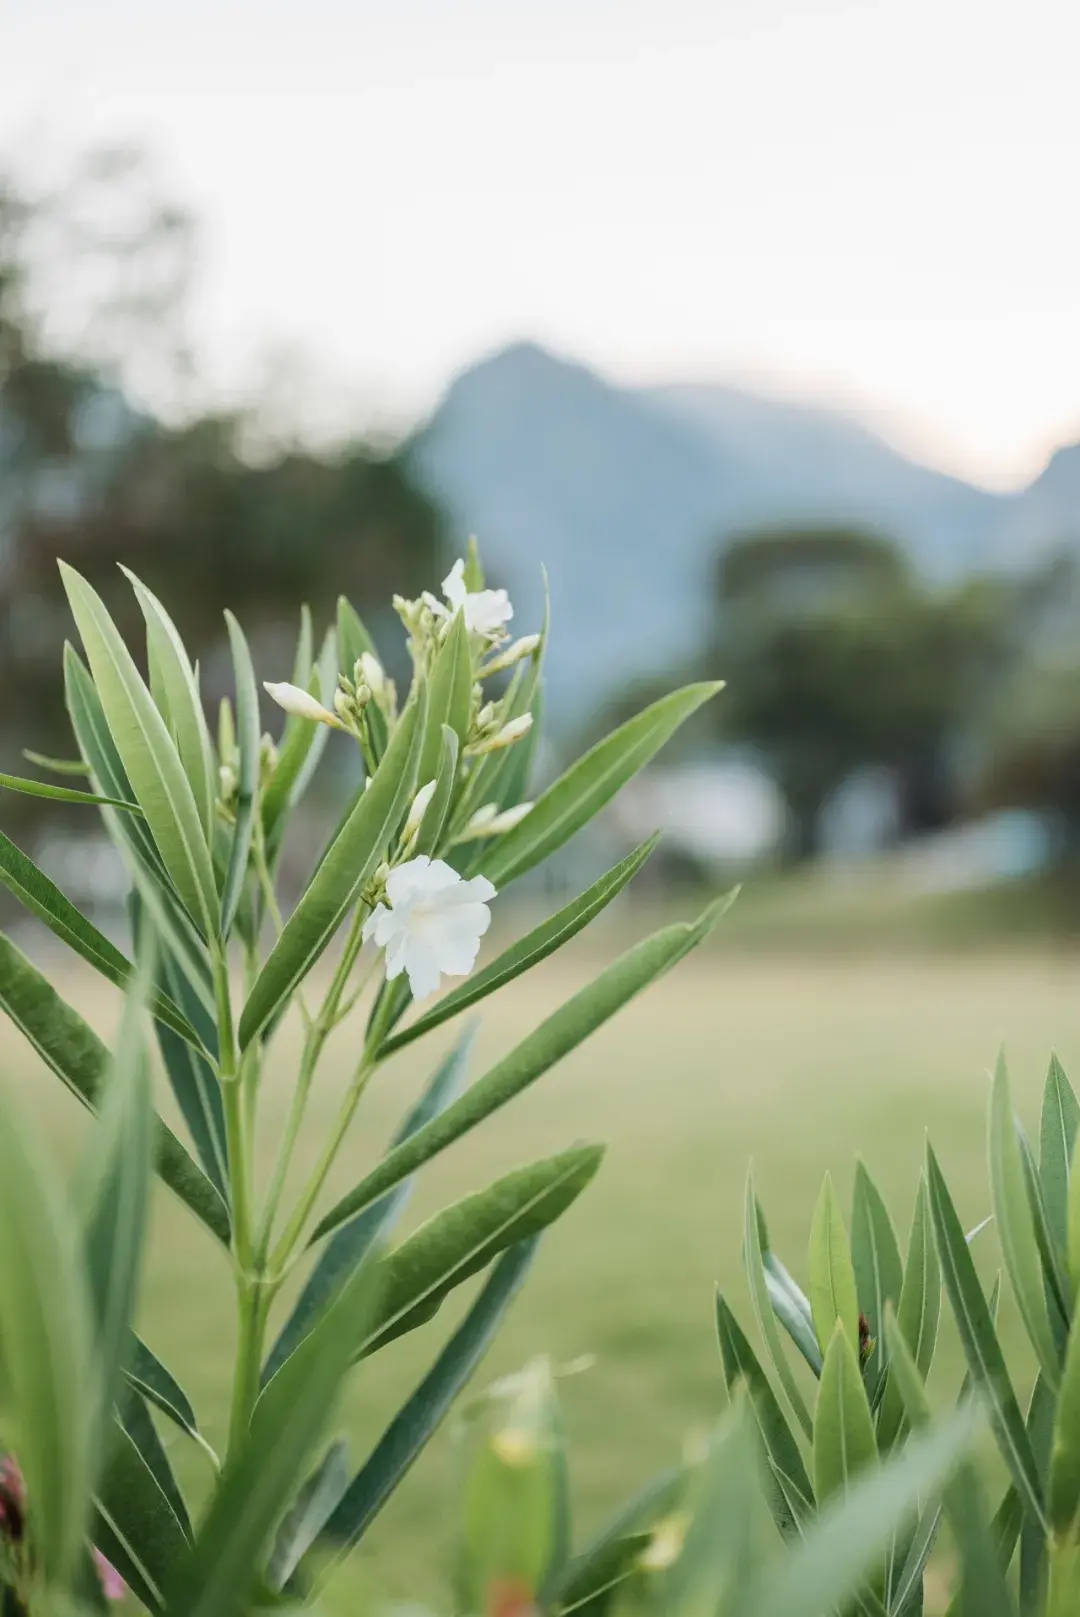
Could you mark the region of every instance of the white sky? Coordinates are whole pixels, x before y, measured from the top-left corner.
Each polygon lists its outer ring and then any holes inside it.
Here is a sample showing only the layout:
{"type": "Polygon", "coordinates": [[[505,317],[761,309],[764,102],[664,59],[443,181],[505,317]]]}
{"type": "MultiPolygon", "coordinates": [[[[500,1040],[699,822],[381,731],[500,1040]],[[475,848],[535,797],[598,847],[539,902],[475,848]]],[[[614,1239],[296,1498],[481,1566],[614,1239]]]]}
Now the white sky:
{"type": "Polygon", "coordinates": [[[196,316],[203,362],[219,387],[235,384],[273,340],[295,345],[363,400],[363,411],[394,415],[426,408],[455,370],[505,340],[531,335],[625,380],[754,378],[771,389],[850,403],[917,452],[990,483],[1009,484],[1035,473],[1053,443],[1080,436],[1080,7],[1075,0],[182,0],[0,0],[0,148],[41,127],[66,139],[146,136],[207,226],[196,316]]]}

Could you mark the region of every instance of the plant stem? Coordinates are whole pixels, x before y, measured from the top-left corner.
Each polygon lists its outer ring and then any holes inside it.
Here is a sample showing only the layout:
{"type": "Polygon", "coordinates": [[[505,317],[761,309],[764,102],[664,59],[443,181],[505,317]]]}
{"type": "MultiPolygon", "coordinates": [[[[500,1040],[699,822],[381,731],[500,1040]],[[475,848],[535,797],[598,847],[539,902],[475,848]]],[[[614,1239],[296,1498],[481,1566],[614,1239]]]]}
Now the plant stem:
{"type": "Polygon", "coordinates": [[[269,1294],[258,1279],[242,1275],[238,1279],[238,1336],[236,1365],[231,1408],[227,1455],[234,1455],[246,1438],[259,1392],[264,1336],[269,1303],[269,1294]]]}
{"type": "MultiPolygon", "coordinates": [[[[337,1024],[340,1002],[350,974],[362,944],[362,929],[367,910],[362,903],[357,905],[348,934],[329,989],[317,1016],[308,1023],[298,1076],[259,1228],[256,1244],[260,1262],[265,1262],[287,1176],[305,1112],[315,1071],[327,1039],[337,1024]]],[[[277,1267],[271,1262],[271,1273],[277,1267]]]]}

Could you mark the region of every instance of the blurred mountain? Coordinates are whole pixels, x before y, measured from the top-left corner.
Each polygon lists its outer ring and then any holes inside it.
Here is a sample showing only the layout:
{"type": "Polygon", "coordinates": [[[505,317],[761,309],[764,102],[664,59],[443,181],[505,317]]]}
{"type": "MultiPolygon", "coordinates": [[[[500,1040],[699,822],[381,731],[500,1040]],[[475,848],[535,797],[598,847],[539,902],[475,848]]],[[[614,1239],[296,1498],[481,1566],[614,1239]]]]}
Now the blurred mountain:
{"type": "Polygon", "coordinates": [[[556,730],[574,730],[604,701],[633,683],[686,666],[705,646],[717,551],[736,532],[782,523],[845,523],[870,528],[898,542],[925,576],[942,582],[979,570],[1023,568],[1065,542],[1080,544],[1080,446],[1060,451],[1027,492],[998,495],[917,463],[857,422],[837,412],[776,400],[731,387],[690,384],[638,389],[615,386],[581,365],[522,342],[486,358],[458,376],[414,444],[418,477],[447,512],[456,535],[478,534],[489,572],[512,591],[520,629],[535,627],[543,611],[542,567],[546,567],[552,591],[552,657],[549,663],[549,703],[556,730]]]}

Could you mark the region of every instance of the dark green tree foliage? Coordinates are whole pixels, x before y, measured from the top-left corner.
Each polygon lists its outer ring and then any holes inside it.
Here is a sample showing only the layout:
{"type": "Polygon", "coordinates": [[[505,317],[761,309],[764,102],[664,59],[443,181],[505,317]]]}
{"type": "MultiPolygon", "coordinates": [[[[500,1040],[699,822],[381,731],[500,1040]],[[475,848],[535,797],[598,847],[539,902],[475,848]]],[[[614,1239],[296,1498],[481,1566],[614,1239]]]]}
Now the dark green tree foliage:
{"type": "Polygon", "coordinates": [[[140,613],[115,564],[127,564],[173,604],[176,621],[203,670],[204,696],[213,701],[228,657],[221,626],[226,603],[242,613],[256,643],[292,632],[300,601],[309,601],[318,621],[332,619],[336,594],[344,591],[362,612],[386,605],[393,590],[413,595],[438,572],[442,534],[441,515],[413,482],[405,456],[357,441],[323,454],[292,446],[252,461],[250,422],[242,415],[181,415],[185,424],[169,426],[133,406],[114,377],[153,370],[163,396],[182,406],[185,370],[183,301],[192,222],[154,195],[138,162],[107,154],[88,161],[69,188],[31,200],[0,176],[0,690],[5,717],[0,746],[10,761],[33,735],[42,751],[59,746],[64,729],[63,694],[54,647],[71,629],[55,559],[65,555],[96,585],[133,639],[139,628],[140,613]],[[124,226],[107,239],[93,221],[120,215],[124,226]]]}
{"type": "Polygon", "coordinates": [[[728,698],[722,719],[724,737],[758,748],[782,790],[791,816],[791,853],[798,857],[814,851],[821,808],[853,770],[871,763],[896,770],[907,829],[925,829],[943,822],[951,812],[950,748],[999,657],[1007,620],[1005,587],[977,580],[948,591],[932,592],[918,579],[899,550],[881,538],[849,529],[811,529],[749,535],[726,548],[718,565],[716,634],[710,663],[728,682],[728,698]]]}

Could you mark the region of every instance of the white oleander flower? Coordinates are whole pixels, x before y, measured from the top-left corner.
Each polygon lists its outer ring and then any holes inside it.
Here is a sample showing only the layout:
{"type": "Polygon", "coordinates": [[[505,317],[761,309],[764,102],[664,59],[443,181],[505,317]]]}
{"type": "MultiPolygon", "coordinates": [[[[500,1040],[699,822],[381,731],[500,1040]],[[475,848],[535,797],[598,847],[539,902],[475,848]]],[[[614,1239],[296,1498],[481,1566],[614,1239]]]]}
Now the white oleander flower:
{"type": "Polygon", "coordinates": [[[264,688],[268,694],[286,713],[343,730],[348,728],[336,714],[332,712],[308,692],[288,682],[276,683],[264,682],[264,688]]]}
{"type": "Polygon", "coordinates": [[[506,590],[468,591],[464,577],[464,560],[458,559],[441,585],[449,607],[445,606],[425,592],[423,599],[436,616],[447,619],[463,609],[467,629],[490,639],[501,639],[505,632],[505,624],[515,615],[506,590]]]}
{"type": "Polygon", "coordinates": [[[363,926],[363,939],[385,950],[387,979],[394,979],[406,971],[414,999],[419,1000],[437,991],[443,976],[463,976],[473,970],[481,939],[490,925],[489,901],[496,896],[496,888],[482,875],[465,881],[448,863],[421,855],[390,870],[385,881],[387,904],[378,903],[363,926]]]}

